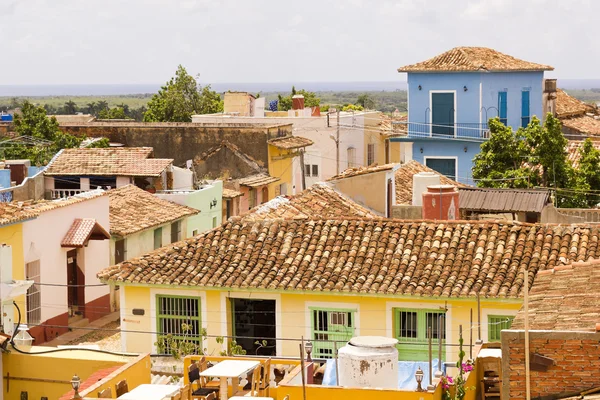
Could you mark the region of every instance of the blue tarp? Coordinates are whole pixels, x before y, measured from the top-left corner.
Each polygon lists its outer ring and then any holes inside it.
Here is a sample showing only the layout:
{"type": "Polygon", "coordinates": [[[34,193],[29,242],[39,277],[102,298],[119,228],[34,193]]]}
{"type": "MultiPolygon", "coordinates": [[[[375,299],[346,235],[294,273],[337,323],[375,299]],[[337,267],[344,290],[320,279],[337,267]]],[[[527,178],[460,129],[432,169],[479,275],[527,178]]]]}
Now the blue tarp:
{"type": "MultiPolygon", "coordinates": [[[[429,385],[429,366],[428,362],[398,361],[398,389],[410,390],[414,390],[418,387],[415,378],[415,373],[419,367],[424,371],[424,378],[422,383],[422,387],[425,388],[429,385]]],[[[324,373],[322,385],[327,386],[336,386],[336,377],[335,360],[331,359],[326,361],[326,368],[324,373]]],[[[433,376],[438,369],[438,359],[432,359],[433,371],[433,376]]]]}

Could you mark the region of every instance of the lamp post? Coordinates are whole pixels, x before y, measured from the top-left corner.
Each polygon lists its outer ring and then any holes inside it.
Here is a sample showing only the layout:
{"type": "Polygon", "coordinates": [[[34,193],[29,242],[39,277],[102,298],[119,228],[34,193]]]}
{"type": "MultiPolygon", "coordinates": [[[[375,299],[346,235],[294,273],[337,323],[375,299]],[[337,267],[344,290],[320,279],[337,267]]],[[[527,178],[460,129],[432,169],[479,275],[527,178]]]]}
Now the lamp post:
{"type": "Polygon", "coordinates": [[[417,382],[417,392],[423,392],[424,390],[422,387],[422,383],[424,375],[424,373],[420,367],[420,365],[415,373],[415,378],[417,382]]]}
{"type": "Polygon", "coordinates": [[[307,373],[308,377],[307,381],[308,385],[313,383],[314,373],[314,363],[313,365],[311,354],[313,349],[313,345],[311,341],[309,339],[304,346],[307,355],[306,358],[307,363],[309,363],[307,369],[307,373]]]}
{"type": "Polygon", "coordinates": [[[77,399],[82,399],[82,398],[79,394],[79,390],[81,381],[77,374],[76,374],[72,377],[71,382],[71,384],[74,391],[74,396],[73,394],[72,400],[77,399]]]}

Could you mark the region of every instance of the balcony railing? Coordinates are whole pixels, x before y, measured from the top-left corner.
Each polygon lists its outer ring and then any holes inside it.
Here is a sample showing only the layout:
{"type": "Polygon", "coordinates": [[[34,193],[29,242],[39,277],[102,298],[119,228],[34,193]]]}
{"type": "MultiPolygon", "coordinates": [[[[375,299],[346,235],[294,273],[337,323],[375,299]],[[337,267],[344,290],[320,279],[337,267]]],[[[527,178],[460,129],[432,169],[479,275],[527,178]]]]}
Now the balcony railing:
{"type": "Polygon", "coordinates": [[[438,124],[414,122],[396,122],[393,124],[405,124],[408,137],[423,138],[439,138],[458,139],[475,139],[484,140],[489,138],[489,131],[487,123],[465,123],[443,124],[438,124]]]}
{"type": "Polygon", "coordinates": [[[56,199],[65,198],[89,191],[90,190],[80,189],[54,189],[50,190],[51,199],[56,199]]]}

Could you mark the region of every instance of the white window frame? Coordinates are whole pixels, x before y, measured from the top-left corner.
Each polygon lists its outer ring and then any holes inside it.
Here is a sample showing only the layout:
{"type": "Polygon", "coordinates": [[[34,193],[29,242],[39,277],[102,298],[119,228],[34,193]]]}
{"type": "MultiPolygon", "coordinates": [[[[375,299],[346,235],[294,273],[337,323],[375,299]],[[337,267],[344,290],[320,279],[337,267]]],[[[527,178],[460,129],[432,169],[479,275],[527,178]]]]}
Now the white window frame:
{"type": "Polygon", "coordinates": [[[453,159],[455,162],[455,169],[454,180],[457,181],[459,180],[458,173],[458,157],[456,156],[424,156],[423,159],[423,165],[427,166],[427,160],[432,159],[453,159]]]}
{"type": "Polygon", "coordinates": [[[41,270],[41,264],[39,259],[25,264],[25,269],[26,279],[34,281],[34,284],[27,290],[26,297],[26,307],[27,305],[26,313],[27,323],[31,325],[36,325],[42,323],[41,291],[41,287],[35,284],[40,284],[41,270]],[[29,308],[33,303],[34,307],[29,308]],[[29,269],[33,269],[33,272],[29,269]]]}
{"type": "Polygon", "coordinates": [[[430,138],[433,134],[433,127],[432,129],[433,123],[432,121],[433,117],[433,109],[432,98],[434,93],[452,93],[454,96],[454,133],[453,137],[456,138],[457,136],[457,111],[458,107],[457,100],[457,90],[429,90],[429,100],[430,120],[429,124],[430,130],[430,138]]]}

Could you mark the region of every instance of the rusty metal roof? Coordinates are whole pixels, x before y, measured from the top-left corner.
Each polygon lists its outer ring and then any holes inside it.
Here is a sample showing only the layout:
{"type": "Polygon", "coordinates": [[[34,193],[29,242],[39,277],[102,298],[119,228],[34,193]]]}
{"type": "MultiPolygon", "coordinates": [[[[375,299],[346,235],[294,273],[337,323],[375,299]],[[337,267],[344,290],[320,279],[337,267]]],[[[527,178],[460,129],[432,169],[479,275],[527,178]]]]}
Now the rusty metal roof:
{"type": "Polygon", "coordinates": [[[550,190],[520,189],[473,188],[460,187],[459,190],[459,208],[462,210],[496,212],[532,212],[541,213],[542,209],[550,202],[550,190]]]}

